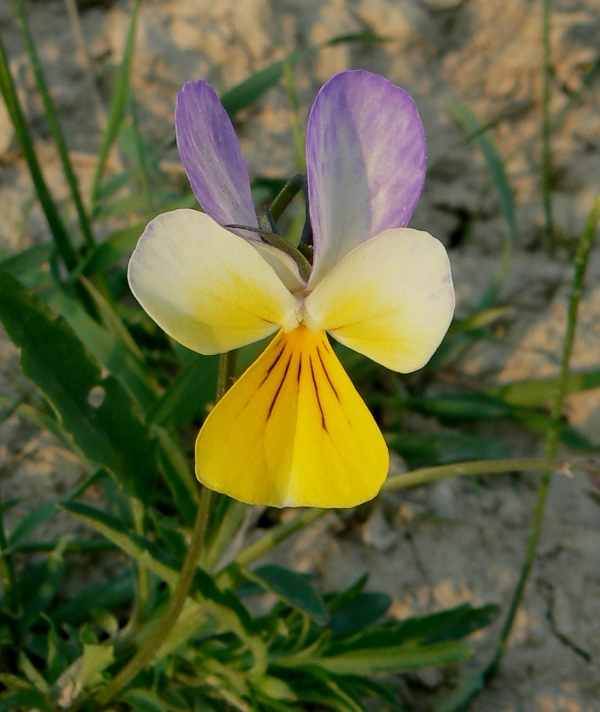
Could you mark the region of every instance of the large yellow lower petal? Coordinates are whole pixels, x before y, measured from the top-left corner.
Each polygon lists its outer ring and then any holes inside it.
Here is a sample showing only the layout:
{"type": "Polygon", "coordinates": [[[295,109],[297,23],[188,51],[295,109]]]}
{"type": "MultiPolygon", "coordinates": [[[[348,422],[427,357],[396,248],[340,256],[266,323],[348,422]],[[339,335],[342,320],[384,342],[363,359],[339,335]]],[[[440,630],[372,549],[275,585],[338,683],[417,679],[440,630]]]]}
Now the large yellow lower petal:
{"type": "Polygon", "coordinates": [[[208,416],[196,442],[196,473],[199,480],[208,487],[246,503],[278,506],[351,507],[370,499],[377,494],[387,475],[389,464],[388,450],[376,423],[333,352],[324,333],[314,334],[302,325],[289,333],[280,333],[259,358],[242,376],[208,416]]]}

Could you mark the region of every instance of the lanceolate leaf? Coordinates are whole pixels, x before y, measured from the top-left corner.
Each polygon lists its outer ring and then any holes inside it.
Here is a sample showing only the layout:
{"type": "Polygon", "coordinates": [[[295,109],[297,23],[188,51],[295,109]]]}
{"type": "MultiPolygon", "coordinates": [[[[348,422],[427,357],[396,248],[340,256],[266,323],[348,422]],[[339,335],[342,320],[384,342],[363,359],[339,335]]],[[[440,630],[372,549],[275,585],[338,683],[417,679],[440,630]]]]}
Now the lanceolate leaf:
{"type": "Polygon", "coordinates": [[[322,625],[326,623],[329,616],[322,596],[312,585],[305,576],[292,570],[271,564],[267,564],[252,571],[244,570],[243,575],[250,580],[256,583],[264,589],[273,593],[287,603],[310,617],[317,623],[322,625]]]}
{"type": "Polygon", "coordinates": [[[56,412],[64,428],[87,458],[100,464],[113,473],[126,488],[134,492],[143,501],[147,501],[156,472],[154,445],[148,430],[135,411],[134,403],[128,392],[114,376],[105,376],[79,340],[61,318],[56,318],[35,295],[6,273],[0,273],[0,319],[13,342],[21,349],[21,365],[25,374],[39,387],[56,412]]]}

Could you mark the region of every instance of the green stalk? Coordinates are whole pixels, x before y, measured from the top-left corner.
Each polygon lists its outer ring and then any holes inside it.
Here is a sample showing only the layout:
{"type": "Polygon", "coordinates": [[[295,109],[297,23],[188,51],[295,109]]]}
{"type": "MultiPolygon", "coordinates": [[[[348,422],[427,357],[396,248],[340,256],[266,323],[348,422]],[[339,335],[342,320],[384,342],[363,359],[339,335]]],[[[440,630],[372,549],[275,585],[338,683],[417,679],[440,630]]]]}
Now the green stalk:
{"type": "Polygon", "coordinates": [[[550,0],[542,0],[542,35],[543,49],[542,120],[542,185],[545,219],[545,227],[547,247],[551,256],[554,254],[555,247],[552,211],[551,184],[552,184],[551,145],[550,93],[551,89],[552,69],[550,54],[550,19],[551,13],[550,0]]]}
{"type": "Polygon", "coordinates": [[[90,248],[94,246],[95,242],[89,217],[84,206],[79,189],[78,182],[72,167],[68,150],[55,108],[50,95],[44,73],[40,62],[35,43],[30,31],[24,7],[23,0],[10,0],[16,20],[17,25],[23,38],[33,69],[38,89],[42,98],[46,114],[46,118],[59,155],[65,176],[70,189],[72,198],[76,208],[82,234],[86,245],[90,248]]]}
{"type": "Polygon", "coordinates": [[[305,192],[307,190],[306,183],[306,176],[300,173],[298,173],[289,180],[274,199],[269,209],[271,215],[274,221],[278,221],[295,196],[301,191],[305,192]]]}
{"type": "MultiPolygon", "coordinates": [[[[99,691],[94,700],[100,707],[105,706],[127,686],[151,661],[177,622],[190,590],[202,550],[208,525],[213,494],[211,490],[203,488],[200,495],[200,500],[189,545],[177,583],[174,587],[160,622],[126,666],[119,672],[115,678],[99,691]]],[[[220,357],[217,387],[217,401],[223,396],[230,386],[234,367],[235,352],[227,352],[220,357]]]]}
{"type": "Polygon", "coordinates": [[[70,272],[77,266],[78,257],[64,224],[43,176],[34,148],[33,143],[10,71],[8,57],[3,43],[0,37],[0,90],[4,98],[10,118],[14,126],[17,138],[24,155],[39,200],[59,254],[70,272]]]}
{"type": "MultiPolygon", "coordinates": [[[[557,449],[559,428],[569,375],[569,365],[575,334],[580,301],[590,254],[593,245],[597,223],[600,218],[600,198],[598,198],[590,214],[578,245],[575,261],[575,271],[570,298],[567,324],[562,356],[559,385],[553,405],[545,449],[546,458],[554,458],[557,449]]],[[[535,558],[544,517],[545,509],[551,478],[551,470],[546,468],[539,483],[531,530],[519,578],[501,634],[498,646],[487,676],[494,674],[501,662],[528,579],[535,558]]]]}

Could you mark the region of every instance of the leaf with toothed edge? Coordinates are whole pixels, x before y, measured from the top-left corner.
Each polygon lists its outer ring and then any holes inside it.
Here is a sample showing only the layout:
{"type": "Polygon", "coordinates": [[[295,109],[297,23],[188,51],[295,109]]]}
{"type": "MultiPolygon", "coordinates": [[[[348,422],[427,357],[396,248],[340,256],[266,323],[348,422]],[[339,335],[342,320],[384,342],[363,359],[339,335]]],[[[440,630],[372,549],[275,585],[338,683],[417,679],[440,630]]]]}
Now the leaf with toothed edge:
{"type": "Polygon", "coordinates": [[[14,344],[21,349],[21,365],[24,373],[39,387],[59,417],[63,428],[72,438],[75,445],[87,458],[104,466],[117,477],[121,485],[145,502],[151,492],[156,471],[155,444],[148,430],[137,413],[135,404],[128,392],[114,376],[103,374],[100,367],[61,317],[55,317],[37,296],[8,274],[0,272],[0,320],[14,344]]]}

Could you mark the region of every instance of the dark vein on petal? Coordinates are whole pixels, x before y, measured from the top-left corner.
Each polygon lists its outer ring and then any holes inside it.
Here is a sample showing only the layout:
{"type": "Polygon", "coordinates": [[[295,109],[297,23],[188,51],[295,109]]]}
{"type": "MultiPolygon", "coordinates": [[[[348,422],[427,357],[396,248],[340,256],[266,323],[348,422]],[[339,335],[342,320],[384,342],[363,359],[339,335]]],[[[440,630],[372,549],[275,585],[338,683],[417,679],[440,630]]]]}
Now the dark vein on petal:
{"type": "Polygon", "coordinates": [[[286,378],[290,365],[292,359],[292,355],[291,353],[286,365],[282,376],[281,381],[275,393],[267,414],[267,420],[270,418],[276,402],[286,378]]]}
{"type": "Polygon", "coordinates": [[[259,388],[264,384],[277,364],[279,360],[283,354],[286,348],[286,343],[283,343],[281,349],[267,370],[265,375],[259,386],[259,388]]]}
{"type": "Polygon", "coordinates": [[[333,384],[329,374],[323,360],[322,356],[320,352],[319,347],[317,347],[317,354],[321,363],[322,368],[324,373],[331,388],[337,400],[341,403],[339,395],[334,385],[333,384]]]}
{"type": "Polygon", "coordinates": [[[328,432],[325,421],[324,412],[320,399],[315,374],[314,368],[311,355],[309,357],[310,365],[313,384],[317,401],[321,416],[322,426],[323,429],[327,434],[328,432]]]}

